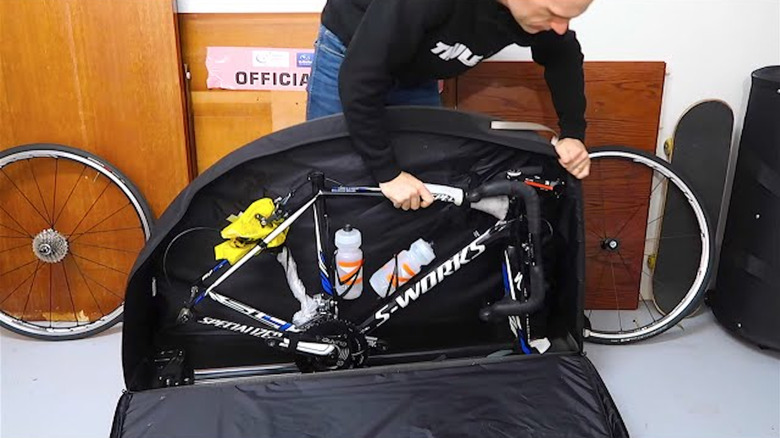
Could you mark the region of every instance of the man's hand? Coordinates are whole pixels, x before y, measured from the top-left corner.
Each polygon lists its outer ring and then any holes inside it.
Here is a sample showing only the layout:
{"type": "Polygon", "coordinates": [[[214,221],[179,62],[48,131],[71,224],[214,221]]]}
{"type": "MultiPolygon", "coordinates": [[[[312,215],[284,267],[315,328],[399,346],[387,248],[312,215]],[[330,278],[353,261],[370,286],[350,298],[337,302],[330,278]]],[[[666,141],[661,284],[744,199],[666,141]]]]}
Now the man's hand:
{"type": "Polygon", "coordinates": [[[588,152],[585,146],[580,140],[572,138],[565,138],[558,141],[555,146],[556,151],[559,157],[559,162],[566,170],[579,179],[583,179],[589,175],[590,164],[590,160],[588,152]]]}
{"type": "Polygon", "coordinates": [[[417,210],[421,207],[425,208],[429,206],[433,203],[433,197],[429,191],[422,182],[410,174],[402,171],[397,177],[390,181],[379,184],[381,191],[393,204],[397,208],[417,210]]]}

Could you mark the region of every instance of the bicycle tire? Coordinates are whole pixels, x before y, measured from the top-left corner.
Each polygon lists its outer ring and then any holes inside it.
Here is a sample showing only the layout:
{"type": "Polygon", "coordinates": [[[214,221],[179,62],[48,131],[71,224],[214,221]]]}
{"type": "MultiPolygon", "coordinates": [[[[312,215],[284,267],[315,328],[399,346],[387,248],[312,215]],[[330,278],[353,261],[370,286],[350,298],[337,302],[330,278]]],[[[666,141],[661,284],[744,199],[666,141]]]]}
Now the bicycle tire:
{"type": "MultiPolygon", "coordinates": [[[[669,163],[651,154],[627,147],[605,146],[590,149],[591,169],[601,164],[598,160],[613,159],[644,165],[650,169],[651,179],[659,175],[668,179],[682,194],[691,208],[699,228],[699,238],[701,242],[701,254],[693,256],[698,258],[698,265],[693,282],[684,297],[672,311],[646,325],[624,330],[621,322],[620,330],[601,330],[592,326],[590,318],[584,332],[584,339],[589,342],[603,344],[625,344],[641,341],[658,335],[672,328],[697,308],[704,295],[712,273],[712,266],[715,254],[713,239],[713,232],[709,218],[694,190],[684,177],[674,170],[669,163]]],[[[585,204],[592,208],[594,203],[598,205],[599,199],[590,198],[585,194],[585,204]]],[[[607,235],[597,235],[598,239],[604,237],[601,246],[606,252],[605,242],[612,241],[607,235]]],[[[586,268],[587,273],[593,274],[590,269],[586,268]]],[[[586,229],[586,234],[594,232],[586,229]]],[[[646,260],[642,254],[642,264],[646,260]]],[[[640,273],[645,273],[640,265],[640,273]]],[[[667,213],[662,211],[660,218],[667,213]]],[[[637,298],[642,302],[642,295],[637,298]]],[[[591,171],[591,179],[595,175],[591,171]]],[[[646,310],[652,315],[651,309],[646,310]]],[[[615,274],[613,270],[613,285],[615,274]]],[[[594,249],[590,248],[590,255],[594,249]]],[[[621,311],[619,306],[616,311],[621,311]]]]}
{"type": "Polygon", "coordinates": [[[0,265],[7,265],[0,269],[0,326],[21,335],[44,340],[71,340],[92,336],[113,326],[122,320],[125,282],[137,255],[150,236],[153,220],[151,210],[138,189],[114,166],[92,153],[59,144],[40,143],[19,146],[0,152],[0,230],[0,265]],[[48,271],[48,319],[45,307],[46,291],[46,271],[48,271]],[[29,259],[33,261],[7,270],[8,265],[16,266],[19,260],[29,259]],[[21,273],[34,263],[36,268],[31,274],[21,273]],[[18,297],[27,290],[26,299],[18,297]],[[20,303],[24,300],[24,306],[20,313],[20,303]]]}

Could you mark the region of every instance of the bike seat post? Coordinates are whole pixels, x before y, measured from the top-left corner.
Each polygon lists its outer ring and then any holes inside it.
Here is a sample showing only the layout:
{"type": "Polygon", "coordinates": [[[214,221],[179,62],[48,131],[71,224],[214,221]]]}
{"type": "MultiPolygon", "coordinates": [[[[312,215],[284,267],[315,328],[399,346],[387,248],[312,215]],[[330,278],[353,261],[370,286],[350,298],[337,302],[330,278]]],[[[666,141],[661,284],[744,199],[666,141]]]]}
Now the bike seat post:
{"type": "Polygon", "coordinates": [[[324,173],[319,171],[314,171],[308,174],[308,180],[312,183],[312,187],[315,193],[319,193],[317,192],[324,190],[325,180],[324,173]]]}

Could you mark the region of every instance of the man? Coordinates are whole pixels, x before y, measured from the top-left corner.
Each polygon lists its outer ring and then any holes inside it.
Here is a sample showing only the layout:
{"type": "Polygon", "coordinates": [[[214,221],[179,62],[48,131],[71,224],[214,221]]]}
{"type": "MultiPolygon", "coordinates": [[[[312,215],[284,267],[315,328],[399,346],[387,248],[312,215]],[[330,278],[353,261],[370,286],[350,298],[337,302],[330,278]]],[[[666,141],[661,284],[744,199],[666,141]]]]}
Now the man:
{"type": "Polygon", "coordinates": [[[584,85],[581,49],[574,33],[568,29],[569,21],[583,13],[593,0],[328,0],[322,14],[322,24],[317,42],[310,81],[307,120],[343,111],[354,146],[362,155],[377,181],[384,195],[392,201],[394,206],[406,210],[429,206],[433,201],[431,194],[419,180],[399,167],[387,142],[383,121],[385,105],[440,105],[436,80],[457,76],[512,43],[531,48],[534,61],[545,67],[545,75],[559,119],[561,138],[555,147],[562,166],[579,179],[588,176],[590,163],[583,141],[586,127],[584,85]]]}

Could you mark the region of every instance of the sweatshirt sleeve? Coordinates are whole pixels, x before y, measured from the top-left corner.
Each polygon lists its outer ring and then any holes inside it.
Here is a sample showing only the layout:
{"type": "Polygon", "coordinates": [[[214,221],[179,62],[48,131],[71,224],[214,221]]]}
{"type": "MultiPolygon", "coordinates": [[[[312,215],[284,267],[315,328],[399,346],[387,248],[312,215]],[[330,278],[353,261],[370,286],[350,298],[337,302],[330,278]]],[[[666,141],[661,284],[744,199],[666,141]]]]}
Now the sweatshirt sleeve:
{"type": "Polygon", "coordinates": [[[584,87],[583,56],[580,45],[574,32],[570,30],[565,35],[559,35],[551,31],[540,33],[531,48],[534,61],[544,67],[544,75],[552,96],[553,103],[559,118],[559,126],[561,130],[561,138],[575,138],[584,142],[586,127],[585,113],[586,103],[584,87]]]}
{"type": "Polygon", "coordinates": [[[418,49],[426,29],[432,26],[446,14],[446,8],[441,1],[399,0],[379,0],[371,2],[348,47],[339,75],[339,93],[348,129],[355,148],[361,154],[378,182],[387,182],[398,176],[401,170],[397,163],[392,149],[387,140],[387,130],[385,124],[385,107],[386,97],[394,84],[394,73],[410,61],[418,49]]]}

